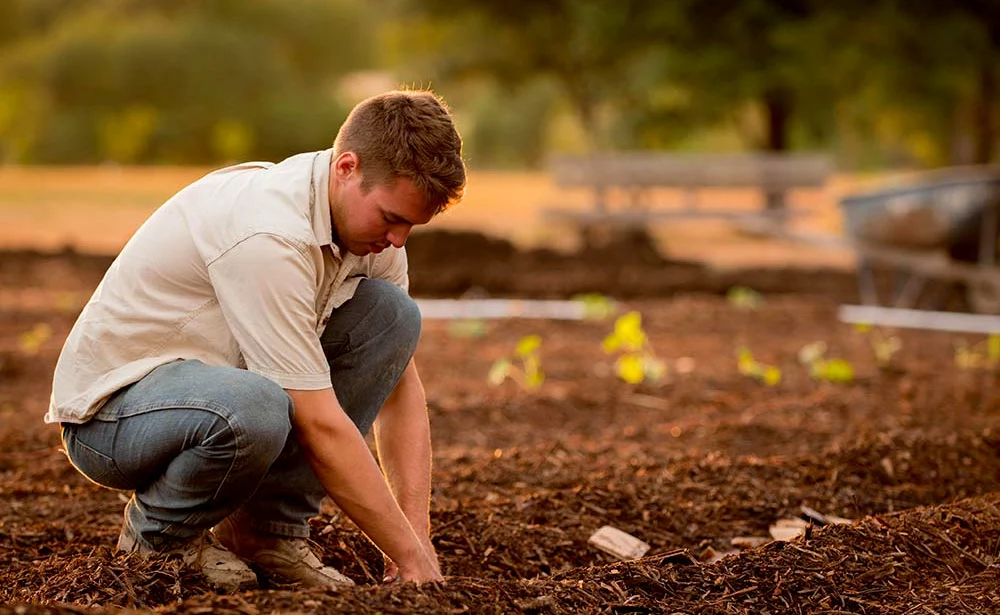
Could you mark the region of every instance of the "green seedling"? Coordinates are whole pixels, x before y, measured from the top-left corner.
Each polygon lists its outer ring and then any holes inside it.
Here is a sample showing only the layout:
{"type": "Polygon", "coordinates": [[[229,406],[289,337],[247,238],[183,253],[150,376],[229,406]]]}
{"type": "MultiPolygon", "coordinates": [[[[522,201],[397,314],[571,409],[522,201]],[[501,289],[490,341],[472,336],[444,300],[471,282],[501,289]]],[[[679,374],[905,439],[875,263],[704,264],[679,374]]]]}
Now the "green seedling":
{"type": "Polygon", "coordinates": [[[617,311],[617,307],[614,301],[608,297],[599,293],[585,293],[577,295],[572,298],[573,301],[582,304],[585,319],[590,320],[604,320],[614,315],[617,311]]]}
{"type": "Polygon", "coordinates": [[[764,298],[762,294],[750,288],[739,286],[733,286],[728,289],[726,296],[728,302],[739,309],[743,310],[756,311],[763,307],[764,303],[764,298]]]}
{"type": "Polygon", "coordinates": [[[462,339],[478,339],[484,337],[487,331],[486,321],[482,319],[459,319],[451,322],[448,327],[448,333],[450,337],[462,339]]]}
{"type": "Polygon", "coordinates": [[[955,365],[964,370],[981,369],[996,369],[1000,364],[1000,334],[990,334],[987,339],[971,346],[962,339],[956,344],[955,353],[955,365]]]}
{"type": "Polygon", "coordinates": [[[657,358],[642,327],[641,314],[635,310],[621,316],[616,320],[613,331],[604,338],[601,346],[607,355],[618,353],[615,366],[618,377],[630,384],[639,384],[648,379],[655,382],[664,378],[667,372],[665,363],[657,358]]]}
{"type": "Polygon", "coordinates": [[[738,351],[737,356],[739,373],[753,378],[763,383],[768,386],[775,386],[780,383],[782,376],[780,368],[762,363],[755,360],[750,350],[745,347],[741,347],[738,351]]]}
{"type": "Polygon", "coordinates": [[[42,345],[52,337],[52,328],[46,323],[37,323],[31,330],[21,333],[18,338],[18,347],[24,354],[31,355],[36,355],[39,351],[42,345]]]}
{"type": "Polygon", "coordinates": [[[850,362],[843,359],[832,358],[826,358],[827,344],[821,340],[802,347],[798,353],[798,358],[801,363],[808,366],[811,377],[817,380],[838,383],[851,383],[854,379],[854,369],[850,362]]]}
{"type": "Polygon", "coordinates": [[[900,338],[896,336],[887,334],[882,331],[867,324],[856,324],[855,329],[860,333],[866,335],[875,357],[876,363],[880,369],[886,369],[890,367],[893,358],[902,348],[902,342],[900,338]]]}
{"type": "Polygon", "coordinates": [[[514,358],[503,357],[495,361],[489,371],[487,379],[490,386],[497,387],[509,378],[514,381],[526,391],[533,391],[539,388],[544,381],[544,375],[541,369],[540,351],[541,347],[541,338],[537,335],[528,335],[519,340],[515,349],[514,358]]]}

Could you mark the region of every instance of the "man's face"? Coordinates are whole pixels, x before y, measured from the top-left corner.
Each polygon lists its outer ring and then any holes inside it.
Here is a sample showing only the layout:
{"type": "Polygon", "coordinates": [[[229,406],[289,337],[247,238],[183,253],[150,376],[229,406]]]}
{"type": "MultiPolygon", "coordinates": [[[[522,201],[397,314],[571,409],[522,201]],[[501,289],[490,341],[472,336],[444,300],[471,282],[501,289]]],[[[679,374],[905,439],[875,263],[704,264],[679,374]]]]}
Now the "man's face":
{"type": "Polygon", "coordinates": [[[380,252],[390,246],[399,248],[403,246],[413,226],[429,222],[432,216],[423,197],[409,178],[399,178],[391,185],[375,184],[366,194],[361,187],[362,176],[357,163],[357,157],[351,152],[345,152],[331,162],[330,201],[333,222],[340,248],[358,256],[380,252]]]}

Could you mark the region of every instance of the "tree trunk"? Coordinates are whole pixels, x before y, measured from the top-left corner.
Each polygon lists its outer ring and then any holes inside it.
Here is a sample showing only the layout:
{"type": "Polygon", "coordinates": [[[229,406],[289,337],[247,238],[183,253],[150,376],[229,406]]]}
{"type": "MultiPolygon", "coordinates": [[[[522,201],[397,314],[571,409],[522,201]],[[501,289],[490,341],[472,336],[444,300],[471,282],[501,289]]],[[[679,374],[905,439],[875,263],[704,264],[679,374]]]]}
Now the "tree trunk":
{"type": "Polygon", "coordinates": [[[980,67],[978,94],[973,119],[974,123],[972,132],[974,141],[974,164],[987,164],[992,161],[996,134],[996,124],[995,126],[997,95],[997,73],[990,58],[987,58],[980,67]]]}
{"type": "Polygon", "coordinates": [[[784,151],[788,148],[788,129],[792,108],[791,97],[785,89],[773,89],[764,94],[764,100],[767,116],[767,139],[765,145],[767,151],[777,152],[784,151]]]}
{"type": "MultiPolygon", "coordinates": [[[[791,115],[791,97],[787,90],[781,89],[773,89],[765,93],[764,98],[767,115],[767,140],[765,144],[765,149],[770,152],[785,152],[788,147],[788,128],[791,115]]],[[[776,223],[783,224],[787,215],[785,192],[778,190],[765,190],[765,212],[770,215],[776,223]]]]}

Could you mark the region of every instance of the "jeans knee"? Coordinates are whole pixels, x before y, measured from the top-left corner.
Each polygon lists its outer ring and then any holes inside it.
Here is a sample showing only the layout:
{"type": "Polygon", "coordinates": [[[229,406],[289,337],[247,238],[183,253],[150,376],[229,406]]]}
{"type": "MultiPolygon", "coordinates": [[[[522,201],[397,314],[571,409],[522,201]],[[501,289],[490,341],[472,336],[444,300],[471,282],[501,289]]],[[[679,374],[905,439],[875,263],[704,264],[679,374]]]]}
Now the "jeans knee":
{"type": "Polygon", "coordinates": [[[422,319],[418,304],[404,290],[388,281],[377,279],[365,279],[358,288],[371,302],[374,310],[383,311],[382,320],[387,321],[391,339],[398,340],[401,346],[408,349],[411,354],[415,349],[421,333],[422,325],[422,319]]]}
{"type": "Polygon", "coordinates": [[[233,431],[246,437],[247,442],[260,454],[277,456],[283,448],[292,428],[292,400],[280,385],[262,376],[241,370],[242,374],[236,375],[235,379],[240,382],[227,383],[230,396],[226,403],[230,414],[228,418],[233,431]]]}

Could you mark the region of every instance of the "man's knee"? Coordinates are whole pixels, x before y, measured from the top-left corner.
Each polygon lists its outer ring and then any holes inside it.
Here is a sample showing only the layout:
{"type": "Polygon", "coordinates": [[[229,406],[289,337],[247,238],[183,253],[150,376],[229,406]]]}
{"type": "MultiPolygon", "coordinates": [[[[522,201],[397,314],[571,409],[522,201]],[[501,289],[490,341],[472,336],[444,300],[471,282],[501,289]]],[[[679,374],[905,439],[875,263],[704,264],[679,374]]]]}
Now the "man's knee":
{"type": "Polygon", "coordinates": [[[365,278],[359,286],[354,299],[361,299],[372,310],[378,312],[378,318],[391,333],[391,338],[414,350],[421,334],[422,320],[418,305],[403,289],[386,280],[365,278]]]}
{"type": "Polygon", "coordinates": [[[291,431],[292,404],[289,396],[280,385],[262,376],[244,370],[234,369],[224,369],[219,377],[220,405],[225,408],[228,422],[238,437],[246,436],[248,440],[269,449],[275,449],[275,454],[281,450],[291,431]]]}

